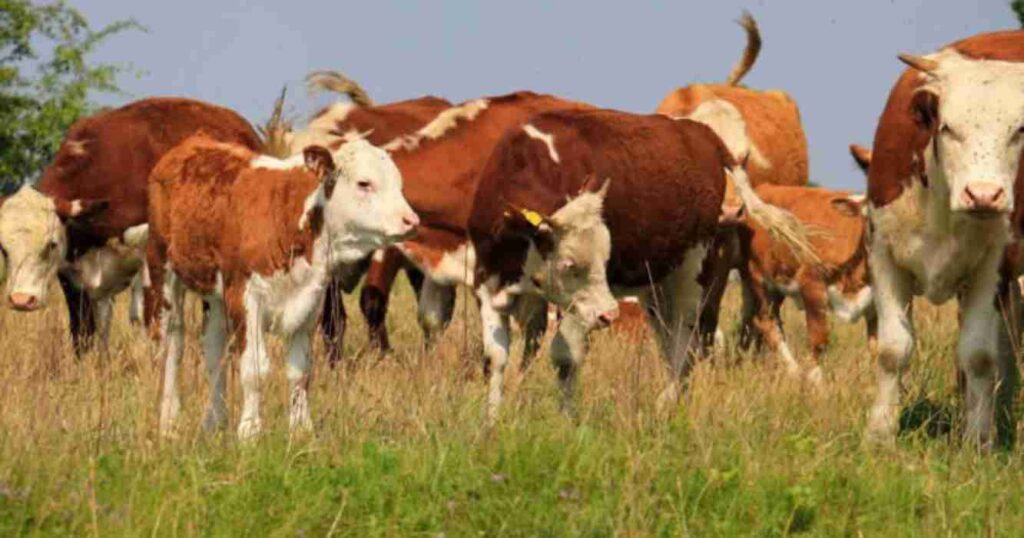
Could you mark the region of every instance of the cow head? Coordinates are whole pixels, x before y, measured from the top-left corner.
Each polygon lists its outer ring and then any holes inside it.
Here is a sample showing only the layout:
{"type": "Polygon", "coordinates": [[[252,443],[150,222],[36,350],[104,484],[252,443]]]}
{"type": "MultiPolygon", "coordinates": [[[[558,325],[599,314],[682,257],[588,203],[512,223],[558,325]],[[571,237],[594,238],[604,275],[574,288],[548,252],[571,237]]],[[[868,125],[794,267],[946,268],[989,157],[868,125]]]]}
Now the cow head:
{"type": "Polygon", "coordinates": [[[77,219],[83,219],[106,206],[106,202],[77,200],[69,201],[51,198],[26,185],[4,201],[0,209],[0,245],[8,268],[6,287],[6,293],[11,306],[17,310],[27,311],[39,309],[45,305],[49,283],[64,260],[67,247],[66,225],[77,219]]]}
{"type": "Polygon", "coordinates": [[[585,185],[582,192],[548,217],[527,209],[512,209],[506,215],[506,225],[512,229],[521,231],[532,240],[523,272],[527,279],[526,286],[567,312],[576,316],[589,328],[609,325],[618,315],[618,305],[609,288],[606,273],[611,251],[610,233],[602,218],[603,202],[609,186],[607,180],[598,190],[592,191],[585,185]]]}
{"type": "Polygon", "coordinates": [[[324,226],[329,238],[332,259],[340,263],[354,263],[378,248],[400,241],[410,235],[419,223],[419,219],[402,194],[402,176],[388,153],[361,139],[345,143],[332,156],[323,146],[309,146],[304,151],[306,167],[321,179],[321,185],[306,209],[322,208],[324,226]]]}
{"type": "Polygon", "coordinates": [[[911,112],[922,140],[927,139],[927,144],[917,158],[923,161],[923,173],[929,187],[948,194],[950,210],[981,216],[991,216],[1013,212],[1014,201],[1013,187],[1024,142],[1024,64],[968,58],[951,49],[925,57],[901,55],[900,59],[919,72],[923,82],[912,97],[911,112]]]}

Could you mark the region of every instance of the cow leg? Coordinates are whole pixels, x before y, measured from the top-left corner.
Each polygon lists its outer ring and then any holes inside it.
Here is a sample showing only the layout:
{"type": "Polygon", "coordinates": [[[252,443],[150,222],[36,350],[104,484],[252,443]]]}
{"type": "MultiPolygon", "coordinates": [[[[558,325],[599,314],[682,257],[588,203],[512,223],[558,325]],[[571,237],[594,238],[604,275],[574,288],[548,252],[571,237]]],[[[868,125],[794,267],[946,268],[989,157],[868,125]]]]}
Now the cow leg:
{"type": "Polygon", "coordinates": [[[807,379],[814,385],[821,385],[824,379],[821,361],[822,356],[828,347],[829,339],[829,326],[827,312],[827,291],[825,283],[815,277],[809,275],[802,278],[800,289],[801,296],[804,306],[809,346],[812,360],[814,365],[807,375],[807,379]]]}
{"type": "Polygon", "coordinates": [[[998,288],[998,267],[1003,253],[997,250],[995,254],[991,254],[979,268],[964,295],[963,321],[958,348],[958,356],[960,367],[966,378],[966,425],[963,439],[984,451],[991,450],[994,441],[995,391],[1004,374],[999,363],[999,343],[1002,320],[993,300],[993,294],[998,288]]]}
{"type": "Polygon", "coordinates": [[[753,321],[762,307],[764,300],[763,296],[755,292],[753,278],[748,267],[741,267],[739,271],[742,295],[741,322],[739,344],[741,349],[746,350],[753,348],[759,351],[763,344],[763,337],[753,321]]]}
{"type": "Polygon", "coordinates": [[[729,273],[732,268],[733,249],[738,248],[734,244],[736,240],[734,231],[727,231],[719,234],[715,239],[704,262],[700,278],[701,284],[704,288],[703,307],[700,314],[700,331],[701,341],[704,351],[712,349],[715,342],[715,336],[718,329],[720,309],[722,298],[727,287],[729,273]]]}
{"type": "Polygon", "coordinates": [[[798,375],[801,369],[785,339],[781,321],[781,306],[784,298],[781,294],[767,290],[763,275],[758,271],[751,271],[752,292],[755,298],[756,313],[753,320],[753,324],[760,336],[772,352],[778,356],[789,375],[798,375]]]}
{"type": "Polygon", "coordinates": [[[425,278],[419,294],[418,309],[418,320],[424,335],[425,345],[429,345],[447,326],[453,315],[456,290],[454,286],[437,283],[429,278],[425,278]]]}
{"type": "Polygon", "coordinates": [[[95,310],[88,295],[78,288],[69,277],[58,273],[58,279],[64,294],[68,312],[73,348],[77,357],[81,357],[88,349],[96,332],[95,310]]]}
{"type": "Polygon", "coordinates": [[[542,338],[547,328],[548,318],[548,304],[542,297],[532,294],[523,294],[517,300],[513,315],[520,326],[524,337],[524,346],[522,359],[520,363],[520,371],[525,372],[530,366],[540,347],[542,338]]]}
{"type": "Polygon", "coordinates": [[[897,429],[898,406],[901,389],[901,376],[908,366],[914,345],[914,333],[912,317],[912,300],[910,279],[908,274],[896,266],[886,248],[877,246],[870,249],[869,263],[872,269],[875,303],[878,315],[878,393],[870,411],[867,428],[868,436],[877,441],[889,441],[894,439],[897,429]]]}
{"type": "Polygon", "coordinates": [[[385,248],[375,252],[368,270],[360,296],[360,307],[368,326],[368,341],[371,348],[384,352],[389,351],[390,347],[386,324],[389,298],[393,284],[399,270],[403,267],[404,261],[403,255],[396,248],[385,248]]]}
{"type": "Polygon", "coordinates": [[[289,424],[290,431],[312,431],[313,427],[309,408],[308,395],[310,383],[310,362],[312,323],[308,322],[301,327],[289,338],[287,354],[288,360],[287,376],[289,384],[290,403],[289,424]]]}
{"type": "Polygon", "coordinates": [[[109,351],[109,341],[113,315],[114,297],[103,297],[93,301],[95,310],[96,330],[99,337],[99,341],[104,351],[109,351]]]}
{"type": "Polygon", "coordinates": [[[492,298],[494,293],[486,284],[477,288],[477,295],[480,307],[484,353],[485,353],[485,369],[489,371],[489,386],[486,421],[488,425],[493,425],[496,421],[502,398],[504,372],[507,367],[509,343],[509,321],[508,314],[500,311],[494,306],[492,298]]]}
{"type": "Polygon", "coordinates": [[[342,358],[345,332],[347,324],[347,314],[344,304],[341,286],[337,278],[332,278],[326,290],[320,322],[322,336],[325,346],[325,352],[330,368],[335,368],[342,358]]]}
{"type": "Polygon", "coordinates": [[[181,405],[178,383],[178,368],[184,349],[184,288],[174,271],[165,268],[161,271],[162,293],[162,301],[163,305],[160,309],[160,324],[161,350],[163,357],[163,387],[159,426],[161,435],[165,437],[173,437],[181,405]]]}
{"type": "Polygon", "coordinates": [[[138,324],[143,323],[144,297],[143,272],[141,269],[133,278],[130,285],[129,320],[131,324],[138,324]]]}
{"type": "Polygon", "coordinates": [[[225,385],[226,381],[224,359],[227,341],[227,317],[223,300],[218,297],[209,297],[205,299],[206,308],[204,309],[202,345],[209,392],[209,398],[203,425],[205,431],[210,432],[221,429],[226,421],[225,385]]]}
{"type": "Polygon", "coordinates": [[[237,323],[232,319],[233,325],[242,327],[244,331],[244,347],[241,354],[240,367],[241,384],[243,395],[243,406],[238,431],[239,439],[250,440],[262,432],[262,421],[260,415],[261,391],[269,373],[269,360],[264,333],[261,301],[252,293],[244,291],[239,294],[241,298],[241,322],[237,323]]]}
{"type": "Polygon", "coordinates": [[[669,381],[659,398],[658,405],[662,410],[675,405],[692,368],[695,355],[700,352],[700,337],[695,332],[698,321],[700,301],[704,293],[698,279],[706,252],[706,247],[702,245],[690,249],[685,255],[681,265],[653,288],[641,295],[641,300],[648,315],[648,320],[657,337],[660,349],[668,367],[669,381]]]}
{"type": "Polygon", "coordinates": [[[551,358],[556,369],[561,391],[561,403],[563,412],[573,417],[576,417],[575,398],[576,382],[579,368],[588,350],[588,332],[582,321],[574,315],[568,314],[562,316],[559,322],[557,331],[551,345],[551,358]]]}
{"type": "Polygon", "coordinates": [[[865,324],[867,343],[871,356],[876,356],[878,349],[878,316],[873,306],[872,305],[865,314],[865,324]]]}

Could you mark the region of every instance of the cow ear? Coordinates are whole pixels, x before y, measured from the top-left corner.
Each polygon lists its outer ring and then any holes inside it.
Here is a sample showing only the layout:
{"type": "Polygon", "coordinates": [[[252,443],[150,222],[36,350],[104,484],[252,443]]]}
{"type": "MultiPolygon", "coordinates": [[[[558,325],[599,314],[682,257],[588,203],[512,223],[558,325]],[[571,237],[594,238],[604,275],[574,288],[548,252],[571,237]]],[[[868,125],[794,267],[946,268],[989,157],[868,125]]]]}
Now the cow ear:
{"type": "Polygon", "coordinates": [[[939,119],[939,96],[935,93],[929,90],[919,90],[914,94],[911,104],[911,109],[915,122],[922,127],[928,130],[936,130],[939,119]]]}
{"type": "Polygon", "coordinates": [[[841,196],[830,199],[830,203],[834,210],[843,215],[849,217],[860,217],[865,216],[867,207],[864,201],[864,197],[859,195],[851,195],[849,196],[841,196]]]}
{"type": "Polygon", "coordinates": [[[851,155],[858,166],[866,175],[868,173],[872,157],[872,151],[862,146],[855,144],[851,144],[849,148],[851,155]]]}
{"type": "Polygon", "coordinates": [[[76,199],[70,201],[58,198],[54,200],[56,212],[61,221],[78,220],[85,219],[105,210],[109,207],[109,201],[104,199],[76,199]]]}
{"type": "Polygon", "coordinates": [[[330,198],[334,188],[336,181],[334,174],[336,169],[333,158],[328,150],[322,146],[316,145],[310,145],[303,150],[304,162],[306,168],[324,183],[324,193],[326,198],[330,198]]]}

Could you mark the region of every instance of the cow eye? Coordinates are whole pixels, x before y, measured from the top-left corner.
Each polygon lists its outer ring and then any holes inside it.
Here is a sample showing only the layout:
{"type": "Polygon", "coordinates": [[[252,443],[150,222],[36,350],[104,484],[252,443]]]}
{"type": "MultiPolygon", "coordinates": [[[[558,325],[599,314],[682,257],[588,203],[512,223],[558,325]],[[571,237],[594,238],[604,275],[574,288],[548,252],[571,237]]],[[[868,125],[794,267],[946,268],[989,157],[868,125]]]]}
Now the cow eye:
{"type": "Polygon", "coordinates": [[[53,253],[57,246],[57,242],[54,240],[49,240],[46,244],[44,248],[44,255],[48,256],[53,253]]]}
{"type": "Polygon", "coordinates": [[[372,192],[374,188],[372,182],[368,180],[364,179],[357,182],[357,186],[360,191],[367,192],[372,192]]]}

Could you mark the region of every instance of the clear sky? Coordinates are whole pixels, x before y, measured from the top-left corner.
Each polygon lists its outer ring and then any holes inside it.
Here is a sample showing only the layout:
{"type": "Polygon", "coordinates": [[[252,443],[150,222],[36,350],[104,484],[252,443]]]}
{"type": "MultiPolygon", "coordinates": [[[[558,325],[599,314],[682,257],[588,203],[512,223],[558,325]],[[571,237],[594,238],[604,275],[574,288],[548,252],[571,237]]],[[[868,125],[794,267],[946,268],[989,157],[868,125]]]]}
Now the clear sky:
{"type": "Polygon", "coordinates": [[[134,17],[150,30],[117,36],[97,52],[95,59],[129,64],[145,72],[138,78],[124,77],[125,95],[100,98],[109,105],[154,95],[189,96],[233,108],[252,121],[263,121],[282,84],[289,84],[289,110],[302,120],[330,99],[307,97],[301,80],[312,69],[338,69],[360,82],[378,103],[431,94],[458,101],[522,89],[551,93],[604,107],[650,113],[669,90],[688,83],[721,81],[742,51],[746,39],[734,20],[747,8],[759,22],[765,44],[760,59],[744,82],[754,88],[787,90],[799,104],[809,141],[812,180],[827,186],[862,190],[864,181],[846,152],[849,142],[869,144],[887,93],[901,68],[897,52],[926,53],[957,39],[981,32],[1018,26],[1006,0],[698,0],[607,2],[592,0],[537,1],[533,0],[401,2],[386,0],[339,1],[207,0],[147,1],[71,0],[97,26],[123,17],[134,17]]]}

